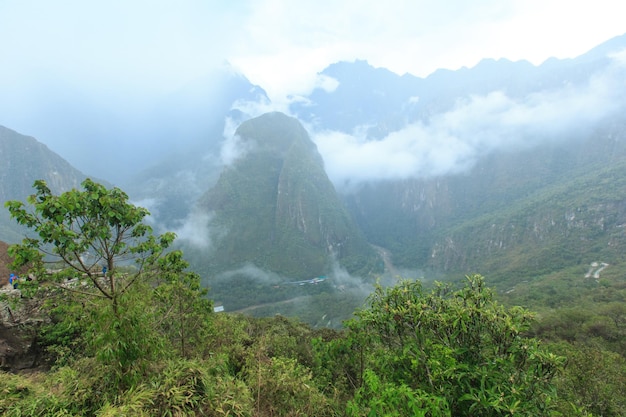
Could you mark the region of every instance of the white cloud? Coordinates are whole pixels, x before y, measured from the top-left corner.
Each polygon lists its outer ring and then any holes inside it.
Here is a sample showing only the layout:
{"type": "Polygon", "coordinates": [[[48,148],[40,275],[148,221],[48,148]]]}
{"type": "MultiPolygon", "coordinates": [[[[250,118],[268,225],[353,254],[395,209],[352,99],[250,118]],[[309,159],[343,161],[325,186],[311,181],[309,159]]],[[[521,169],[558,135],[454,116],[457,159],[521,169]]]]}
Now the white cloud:
{"type": "Polygon", "coordinates": [[[178,240],[182,241],[189,244],[195,248],[204,249],[210,248],[212,242],[211,237],[211,228],[209,227],[209,223],[212,217],[212,213],[205,213],[195,209],[182,223],[180,226],[172,230],[176,235],[178,240]]]}
{"type": "Polygon", "coordinates": [[[621,92],[626,90],[626,79],[623,66],[618,62],[606,71],[593,77],[584,85],[567,84],[555,90],[531,94],[520,99],[514,99],[497,90],[484,96],[476,96],[460,101],[449,111],[432,116],[428,121],[411,124],[378,141],[368,141],[360,129],[351,135],[332,131],[314,132],[313,137],[324,160],[329,177],[338,186],[354,184],[365,181],[437,176],[461,172],[471,168],[479,158],[492,152],[514,149],[527,149],[548,141],[567,140],[585,134],[604,118],[618,113],[626,104],[621,92]]]}
{"type": "Polygon", "coordinates": [[[339,85],[339,81],[332,77],[322,74],[317,74],[314,87],[316,89],[321,89],[327,93],[331,93],[335,91],[339,85]]]}
{"type": "Polygon", "coordinates": [[[315,82],[315,75],[330,63],[343,60],[365,59],[374,66],[387,68],[399,74],[408,73],[425,77],[439,68],[455,69],[474,65],[484,58],[526,59],[537,65],[552,56],[562,58],[578,56],[607,39],[624,33],[622,14],[623,5],[620,0],[600,0],[596,2],[569,2],[562,0],[494,0],[433,2],[429,0],[393,0],[382,2],[356,0],[336,1],[300,1],[297,8],[283,0],[267,0],[253,3],[243,29],[244,44],[233,50],[229,59],[243,69],[250,79],[265,87],[273,100],[281,100],[289,94],[304,94],[315,82]]]}
{"type": "Polygon", "coordinates": [[[233,163],[240,158],[246,155],[246,154],[254,149],[254,141],[243,141],[240,135],[232,134],[232,136],[224,141],[221,148],[221,155],[220,153],[221,160],[224,165],[229,165],[233,163]]]}
{"type": "Polygon", "coordinates": [[[134,205],[138,207],[142,207],[148,210],[150,214],[147,218],[146,221],[151,224],[155,223],[154,219],[158,216],[158,200],[154,198],[146,198],[139,200],[130,202],[134,205]]]}
{"type": "Polygon", "coordinates": [[[217,277],[218,280],[230,281],[233,276],[242,275],[259,283],[268,284],[278,284],[286,281],[286,278],[280,276],[280,275],[270,271],[263,270],[251,263],[247,263],[240,268],[220,273],[217,277]]]}
{"type": "MultiPolygon", "coordinates": [[[[431,0],[389,0],[384,2],[369,0],[300,0],[296,6],[289,0],[246,0],[231,2],[196,0],[139,0],[133,1],[30,0],[26,1],[0,1],[0,92],[0,124],[35,136],[75,164],[86,159],[79,155],[90,138],[114,140],[122,130],[137,143],[150,143],[150,148],[166,148],[161,137],[157,141],[149,123],[150,107],[165,96],[211,74],[227,60],[268,92],[272,105],[239,103],[251,116],[269,110],[285,111],[290,101],[299,100],[317,86],[330,91],[336,86],[331,79],[319,78],[318,74],[331,63],[343,60],[365,59],[374,66],[387,68],[399,74],[407,72],[424,77],[438,68],[454,69],[475,64],[482,58],[526,59],[538,64],[550,56],[572,57],[624,32],[622,0],[597,0],[593,2],[569,2],[562,0],[488,0],[435,2],[431,0]],[[76,107],[90,109],[92,118],[78,120],[72,110],[76,107]],[[67,138],[84,137],[83,143],[69,143],[67,138]]],[[[115,143],[126,154],[128,143],[115,143]]],[[[436,153],[433,157],[444,159],[455,156],[436,153]]],[[[89,150],[105,145],[89,143],[89,150]]]]}
{"type": "Polygon", "coordinates": [[[626,48],[621,50],[620,51],[609,54],[609,57],[613,59],[617,65],[622,66],[622,67],[626,66],[626,48]]]}

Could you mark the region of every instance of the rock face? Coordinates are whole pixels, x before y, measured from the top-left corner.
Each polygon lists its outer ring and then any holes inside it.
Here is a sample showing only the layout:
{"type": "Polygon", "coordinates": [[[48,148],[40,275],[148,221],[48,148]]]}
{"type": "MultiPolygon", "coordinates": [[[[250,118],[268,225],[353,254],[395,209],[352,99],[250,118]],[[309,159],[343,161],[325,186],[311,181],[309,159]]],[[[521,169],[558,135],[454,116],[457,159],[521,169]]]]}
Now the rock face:
{"type": "Polygon", "coordinates": [[[322,159],[306,131],[298,121],[281,113],[269,113],[241,124],[235,135],[240,156],[223,171],[216,185],[202,199],[199,209],[212,215],[211,227],[215,250],[202,268],[212,273],[237,268],[246,263],[290,277],[307,278],[326,273],[335,259],[353,269],[364,269],[375,256],[343,206],[325,172],[322,159]]]}
{"type": "MultiPolygon", "coordinates": [[[[19,325],[7,326],[0,323],[0,369],[12,372],[22,371],[40,367],[39,358],[40,360],[40,352],[35,337],[35,328],[27,323],[22,323],[19,325]]],[[[2,308],[7,307],[2,304],[2,308]]]]}

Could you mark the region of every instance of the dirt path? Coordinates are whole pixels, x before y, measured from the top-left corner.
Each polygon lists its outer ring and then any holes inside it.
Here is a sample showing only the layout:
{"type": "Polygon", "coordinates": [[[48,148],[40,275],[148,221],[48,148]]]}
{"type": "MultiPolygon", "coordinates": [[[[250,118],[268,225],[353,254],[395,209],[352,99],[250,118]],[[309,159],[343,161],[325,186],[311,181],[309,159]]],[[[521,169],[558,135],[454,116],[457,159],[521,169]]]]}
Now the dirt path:
{"type": "Polygon", "coordinates": [[[585,276],[585,278],[589,278],[592,277],[595,279],[599,279],[600,277],[600,272],[610,265],[609,264],[602,262],[592,262],[588,271],[585,276]]]}

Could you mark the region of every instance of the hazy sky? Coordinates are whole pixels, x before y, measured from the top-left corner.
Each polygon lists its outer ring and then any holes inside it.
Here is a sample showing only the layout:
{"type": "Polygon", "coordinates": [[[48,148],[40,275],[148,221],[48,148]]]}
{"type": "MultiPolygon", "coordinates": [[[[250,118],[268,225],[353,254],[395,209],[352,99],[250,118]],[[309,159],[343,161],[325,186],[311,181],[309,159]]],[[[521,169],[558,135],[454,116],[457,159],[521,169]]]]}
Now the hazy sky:
{"type": "Polygon", "coordinates": [[[550,56],[561,58],[576,56],[604,41],[626,32],[623,16],[626,8],[622,0],[567,1],[563,0],[378,0],[374,1],[340,0],[218,0],[89,0],[0,0],[0,88],[9,85],[15,90],[45,76],[67,78],[87,89],[123,91],[169,91],[203,75],[226,60],[268,91],[272,100],[280,102],[286,94],[304,92],[312,87],[316,73],[337,60],[367,59],[373,66],[383,66],[395,72],[426,76],[438,68],[456,69],[462,66],[473,66],[482,58],[526,59],[537,65],[550,56]]]}
{"type": "MultiPolygon", "coordinates": [[[[264,110],[286,110],[290,95],[307,94],[319,81],[315,75],[336,61],[367,60],[371,65],[424,77],[439,68],[455,69],[475,66],[482,58],[526,59],[537,65],[549,57],[572,58],[626,31],[623,0],[568,1],[560,0],[312,0],[0,0],[0,124],[38,139],[86,174],[118,182],[142,163],[152,163],[193,135],[183,129],[205,119],[212,112],[205,96],[214,96],[217,88],[199,89],[204,79],[218,84],[211,71],[227,62],[268,93],[273,104],[264,110]],[[202,95],[180,104],[174,96],[187,87],[202,95]]],[[[455,166],[474,155],[473,149],[489,147],[457,132],[478,131],[465,115],[477,108],[506,108],[514,115],[520,107],[527,114],[535,114],[541,108],[527,103],[511,103],[497,94],[469,105],[466,113],[458,112],[432,121],[432,126],[442,126],[436,132],[413,125],[375,145],[364,145],[351,137],[337,137],[334,131],[314,136],[331,174],[337,180],[360,178],[363,171],[389,177],[445,172],[438,167],[455,166]],[[466,151],[454,155],[425,148],[417,140],[434,136],[443,151],[453,142],[466,151]],[[351,167],[343,163],[347,156],[361,155],[364,163],[381,154],[390,156],[383,164],[351,167]],[[466,121],[459,129],[450,130],[447,117],[466,121]],[[424,160],[443,162],[427,169],[424,160]]],[[[512,122],[509,127],[519,132],[519,126],[512,122]]]]}

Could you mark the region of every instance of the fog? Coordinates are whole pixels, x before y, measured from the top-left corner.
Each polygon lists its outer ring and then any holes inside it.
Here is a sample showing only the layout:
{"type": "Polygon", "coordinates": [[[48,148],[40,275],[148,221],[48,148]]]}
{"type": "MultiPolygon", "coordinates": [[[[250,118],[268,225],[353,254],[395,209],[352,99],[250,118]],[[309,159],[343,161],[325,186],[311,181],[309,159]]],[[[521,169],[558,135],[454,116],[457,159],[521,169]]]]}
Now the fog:
{"type": "MultiPolygon", "coordinates": [[[[623,114],[626,107],[626,99],[621,92],[626,89],[626,49],[612,54],[610,64],[578,82],[565,81],[521,95],[511,96],[504,91],[496,90],[483,95],[461,97],[446,111],[431,114],[419,122],[410,123],[380,139],[374,140],[367,137],[368,126],[354,126],[352,134],[321,129],[319,125],[303,122],[323,158],[327,174],[338,190],[345,193],[361,183],[385,180],[422,179],[467,172],[482,158],[496,152],[508,152],[533,149],[549,144],[575,145],[580,139],[586,138],[607,120],[623,114]]],[[[262,96],[260,100],[237,100],[232,107],[236,115],[225,117],[219,156],[222,164],[227,165],[254,149],[251,141],[242,141],[235,133],[237,126],[247,118],[257,116],[269,111],[282,111],[290,114],[289,109],[262,96]]],[[[186,232],[196,230],[197,218],[193,217],[187,220],[180,220],[180,237],[185,240],[186,232]]],[[[317,87],[331,92],[338,88],[337,80],[321,77],[317,87]]],[[[190,242],[202,245],[208,244],[191,238],[190,242]]],[[[420,101],[411,96],[413,104],[420,101]]]]}
{"type": "Polygon", "coordinates": [[[263,270],[251,263],[248,263],[235,270],[226,271],[219,274],[216,279],[219,281],[225,280],[223,281],[227,282],[234,276],[241,275],[253,280],[258,283],[262,284],[271,285],[279,284],[288,280],[273,272],[263,270]]]}
{"type": "MultiPolygon", "coordinates": [[[[531,2],[480,0],[469,5],[461,1],[441,5],[424,1],[391,0],[385,3],[302,1],[297,8],[285,0],[269,0],[230,2],[183,0],[174,4],[165,0],[103,1],[60,0],[49,1],[0,2],[0,124],[38,139],[84,173],[122,185],[135,173],[177,150],[194,146],[202,153],[223,139],[224,121],[225,73],[237,71],[268,92],[267,108],[285,111],[293,100],[301,100],[316,86],[331,91],[336,87],[332,80],[316,75],[334,61],[363,59],[401,74],[407,72],[424,77],[439,68],[471,66],[483,58],[527,59],[536,64],[551,56],[572,57],[622,32],[621,3],[610,0],[599,0],[592,5],[562,3],[558,0],[531,2]],[[520,32],[523,27],[533,27],[532,33],[520,32]],[[553,36],[557,19],[559,36],[553,36]],[[565,4],[568,14],[561,13],[565,4]]],[[[432,153],[440,161],[420,171],[429,172],[471,157],[471,149],[468,156],[432,153]]],[[[324,147],[329,166],[339,181],[350,177],[349,170],[341,172],[333,162],[342,152],[324,147]]],[[[398,174],[388,172],[389,167],[374,167],[380,175],[406,175],[416,163],[409,158],[402,161],[398,174]]],[[[437,130],[436,126],[406,127],[410,129],[437,130]]],[[[402,143],[400,132],[387,142],[402,143]]],[[[359,147],[347,138],[342,139],[346,146],[359,147]]],[[[364,148],[359,150],[365,158],[373,152],[364,148]]],[[[389,157],[398,157],[398,151],[389,151],[389,157]]],[[[451,132],[445,140],[455,140],[451,132]]]]}
{"type": "Polygon", "coordinates": [[[424,121],[409,124],[379,140],[369,140],[366,136],[367,126],[355,126],[353,135],[335,131],[313,131],[313,138],[324,159],[327,173],[336,186],[343,187],[369,181],[431,177],[462,173],[472,168],[479,159],[494,152],[504,152],[527,149],[551,143],[574,142],[591,132],[607,119],[623,113],[626,108],[626,99],[622,93],[626,87],[626,67],[622,53],[614,55],[613,63],[604,70],[591,76],[587,82],[580,84],[565,83],[558,88],[530,93],[520,98],[512,98],[502,91],[494,91],[484,95],[459,98],[451,110],[431,115],[424,121]]]}
{"type": "Polygon", "coordinates": [[[58,79],[50,80],[46,85],[34,85],[18,90],[4,89],[5,94],[0,101],[0,123],[20,133],[35,137],[84,173],[122,185],[129,176],[171,154],[189,148],[198,148],[208,152],[211,145],[223,140],[221,134],[223,119],[225,97],[233,93],[223,90],[228,85],[223,81],[229,74],[229,67],[223,66],[175,91],[164,93],[135,91],[129,92],[113,90],[120,85],[112,86],[110,91],[88,90],[78,84],[58,79]]]}

